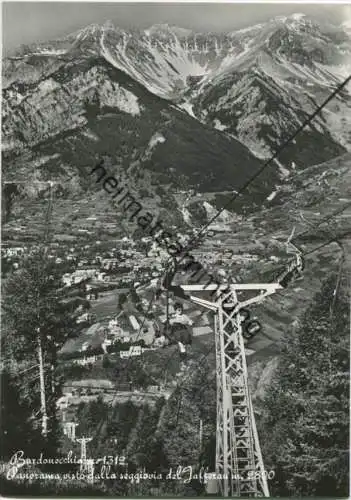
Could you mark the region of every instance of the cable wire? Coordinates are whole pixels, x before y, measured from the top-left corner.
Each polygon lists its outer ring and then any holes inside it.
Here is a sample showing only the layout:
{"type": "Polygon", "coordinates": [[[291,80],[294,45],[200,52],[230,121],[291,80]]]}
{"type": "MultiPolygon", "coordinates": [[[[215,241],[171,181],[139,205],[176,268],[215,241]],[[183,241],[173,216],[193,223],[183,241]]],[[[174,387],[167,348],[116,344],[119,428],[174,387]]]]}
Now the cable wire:
{"type": "MultiPolygon", "coordinates": [[[[321,220],[317,223],[317,227],[323,223],[328,221],[340,213],[346,210],[351,204],[350,202],[342,207],[342,209],[338,209],[321,220]]],[[[203,355],[203,356],[194,369],[195,370],[201,367],[203,361],[213,352],[214,346],[211,346],[207,353],[203,355]]],[[[328,245],[336,239],[334,238],[329,241],[318,247],[308,252],[303,253],[303,255],[309,255],[314,252],[323,247],[328,245]]],[[[311,233],[312,232],[307,230],[297,235],[293,238],[294,240],[307,233],[311,233]]],[[[173,356],[172,353],[167,359],[164,368],[166,368],[169,364],[169,362],[173,356]]],[[[175,390],[179,388],[181,389],[185,382],[183,379],[182,385],[177,384],[175,390]]],[[[148,311],[152,302],[151,300],[150,302],[148,311]]],[[[275,339],[269,339],[272,340],[277,340],[275,339]]],[[[348,232],[344,234],[349,234],[348,232]]],[[[338,240],[340,237],[338,235],[338,240]]],[[[154,295],[152,299],[156,296],[154,295]]],[[[179,415],[179,408],[178,413],[179,415]]]]}
{"type": "Polygon", "coordinates": [[[283,143],[271,157],[267,160],[264,163],[244,184],[234,195],[210,220],[200,231],[197,235],[193,243],[187,247],[184,251],[188,252],[192,249],[196,242],[211,224],[218,218],[220,214],[232,204],[250,185],[267,167],[271,162],[277,158],[280,154],[296,137],[305,127],[311,123],[314,119],[331,100],[351,81],[351,76],[349,76],[326,98],[322,104],[318,106],[316,110],[310,115],[306,119],[290,137],[286,140],[283,143]]]}
{"type": "MultiPolygon", "coordinates": [[[[277,158],[282,151],[287,147],[289,143],[293,141],[298,134],[310,123],[331,100],[348,84],[351,79],[351,75],[331,93],[331,94],[301,125],[278,149],[271,158],[266,161],[248,180],[239,190],[210,220],[199,232],[193,242],[184,249],[184,254],[190,251],[196,244],[208,227],[218,218],[221,213],[233,203],[249,186],[267,167],[273,160],[277,158]]],[[[149,303],[148,311],[149,311],[156,294],[156,292],[149,303]]],[[[314,250],[315,251],[330,243],[328,242],[314,250]]],[[[144,320],[141,327],[140,326],[139,335],[146,318],[144,315],[144,320]]],[[[304,255],[313,253],[311,251],[304,255]]],[[[113,400],[114,403],[115,398],[113,400]]]]}
{"type": "MultiPolygon", "coordinates": [[[[203,363],[208,356],[212,353],[215,347],[216,346],[211,346],[207,353],[205,354],[193,369],[193,372],[199,369],[203,364],[203,363]]],[[[310,251],[303,254],[304,255],[310,255],[321,248],[328,245],[332,242],[335,241],[335,237],[334,239],[329,241],[318,247],[310,251]]],[[[182,381],[182,385],[178,384],[175,389],[175,390],[179,388],[182,389],[182,388],[189,377],[189,374],[186,379],[182,381]]],[[[179,414],[180,409],[178,407],[178,416],[179,414]]],[[[345,233],[350,235],[350,232],[345,233]]],[[[338,239],[340,239],[340,236],[338,236],[338,239]]]]}

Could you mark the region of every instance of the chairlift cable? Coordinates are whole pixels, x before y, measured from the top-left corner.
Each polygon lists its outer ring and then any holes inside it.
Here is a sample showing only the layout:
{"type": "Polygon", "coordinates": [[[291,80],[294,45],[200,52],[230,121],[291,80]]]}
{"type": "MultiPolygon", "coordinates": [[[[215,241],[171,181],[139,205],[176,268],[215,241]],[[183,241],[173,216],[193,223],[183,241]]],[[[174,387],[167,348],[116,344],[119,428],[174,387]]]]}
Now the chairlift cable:
{"type": "MultiPolygon", "coordinates": [[[[214,348],[214,346],[211,346],[207,353],[203,355],[203,356],[199,362],[197,363],[196,367],[194,367],[192,371],[194,372],[202,366],[206,358],[213,352],[214,348]]],[[[309,254],[309,255],[323,247],[328,245],[332,242],[336,240],[334,239],[332,240],[327,242],[313,250],[310,251],[304,254],[305,255],[309,254]]],[[[186,379],[182,381],[182,384],[183,386],[186,380],[186,379]]],[[[181,388],[183,387],[179,385],[177,385],[176,389],[180,387],[181,388]]],[[[345,234],[349,234],[349,231],[348,233],[345,234]]],[[[337,237],[340,238],[340,237],[341,236],[337,237]]],[[[274,339],[275,341],[277,340],[275,339],[274,339]]],[[[189,376],[188,374],[188,376],[187,379],[189,376]]]]}
{"type": "Polygon", "coordinates": [[[303,129],[311,123],[314,119],[331,100],[351,81],[351,76],[349,76],[324,100],[322,104],[318,106],[314,112],[306,118],[306,119],[290,137],[286,140],[283,143],[271,157],[267,160],[264,163],[244,184],[231,198],[205,225],[198,234],[194,242],[185,249],[184,248],[184,253],[190,251],[196,243],[196,241],[220,215],[225,210],[249,187],[251,183],[255,181],[271,162],[277,158],[281,153],[296,137],[303,129]]]}
{"type": "MultiPolygon", "coordinates": [[[[348,203],[341,208],[343,209],[339,209],[321,220],[317,223],[318,226],[334,217],[340,213],[346,210],[351,204],[351,203],[348,203]]],[[[304,232],[297,235],[293,238],[295,232],[295,228],[294,227],[289,237],[287,242],[296,248],[292,243],[291,244],[292,239],[296,239],[303,234],[307,233],[311,234],[311,230],[307,231],[304,231],[304,232]]],[[[312,253],[326,245],[330,244],[330,242],[334,241],[334,239],[309,252],[302,252],[297,249],[301,257],[304,255],[307,255],[312,253]]],[[[263,335],[270,339],[269,340],[275,341],[277,339],[270,338],[267,333],[263,335]]],[[[170,359],[174,356],[170,355],[165,365],[166,366],[168,366],[170,359]]],[[[204,356],[206,357],[209,353],[204,356]]]]}
{"type": "MultiPolygon", "coordinates": [[[[188,252],[194,247],[201,236],[206,230],[219,216],[222,212],[232,204],[250,185],[267,167],[271,162],[279,156],[279,155],[295,138],[320,112],[349,82],[351,80],[351,76],[344,80],[328,97],[301,125],[278,149],[271,158],[267,160],[235,194],[210,220],[200,231],[197,235],[194,242],[186,248],[184,250],[184,254],[188,252]]],[[[330,243],[325,243],[316,249],[304,254],[305,255],[309,254],[330,243]]],[[[148,307],[148,313],[151,308],[155,295],[154,295],[148,307]]],[[[140,334],[141,328],[139,332],[140,334]]],[[[144,320],[145,322],[145,315],[144,320]]]]}

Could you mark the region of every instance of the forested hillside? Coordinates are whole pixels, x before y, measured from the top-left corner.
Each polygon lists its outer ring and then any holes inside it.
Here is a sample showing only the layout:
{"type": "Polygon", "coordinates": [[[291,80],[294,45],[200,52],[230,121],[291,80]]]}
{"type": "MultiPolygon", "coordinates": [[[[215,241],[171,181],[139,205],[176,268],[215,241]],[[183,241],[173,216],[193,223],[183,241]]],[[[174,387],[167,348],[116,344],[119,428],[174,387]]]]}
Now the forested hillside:
{"type": "Polygon", "coordinates": [[[346,278],[331,275],[297,324],[295,331],[290,330],[283,341],[281,354],[274,378],[264,401],[263,416],[261,423],[261,432],[266,470],[275,469],[275,480],[272,484],[271,494],[279,496],[348,496],[349,448],[349,310],[346,278]]]}

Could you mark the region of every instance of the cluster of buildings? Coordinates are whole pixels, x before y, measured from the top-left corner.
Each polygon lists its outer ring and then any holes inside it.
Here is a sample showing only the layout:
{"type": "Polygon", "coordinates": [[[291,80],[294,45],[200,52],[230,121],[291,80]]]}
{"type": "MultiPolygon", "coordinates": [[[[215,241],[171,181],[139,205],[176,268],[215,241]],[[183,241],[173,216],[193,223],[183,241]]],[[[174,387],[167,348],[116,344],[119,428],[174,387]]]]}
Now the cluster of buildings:
{"type": "Polygon", "coordinates": [[[120,351],[120,353],[119,353],[121,358],[126,358],[140,356],[146,351],[149,351],[156,348],[149,347],[145,348],[138,345],[133,345],[135,346],[130,346],[128,350],[126,351],[120,351]]]}
{"type": "Polygon", "coordinates": [[[145,253],[135,248],[121,249],[115,248],[111,250],[95,254],[93,258],[82,258],[76,261],[75,271],[65,273],[62,278],[65,286],[69,287],[78,284],[87,280],[91,280],[97,285],[105,283],[124,284],[136,282],[141,279],[151,279],[159,274],[163,264],[156,259],[153,255],[145,255],[145,253]]]}
{"type": "MultiPolygon", "coordinates": [[[[101,346],[106,353],[108,347],[118,342],[123,343],[127,343],[129,344],[137,341],[143,341],[143,346],[148,347],[152,345],[155,337],[155,332],[153,323],[149,321],[144,321],[142,329],[140,323],[135,315],[122,313],[110,320],[108,324],[104,341],[101,346]]],[[[135,345],[135,349],[131,355],[136,356],[141,355],[143,351],[137,350],[135,345]]],[[[121,354],[121,358],[125,355],[121,354]]]]}
{"type": "Polygon", "coordinates": [[[85,356],[82,358],[76,358],[72,359],[72,364],[80,366],[87,366],[93,364],[97,361],[102,359],[103,355],[101,354],[96,354],[92,355],[89,355],[85,356]]]}
{"type": "MultiPolygon", "coordinates": [[[[69,339],[61,350],[59,354],[64,358],[68,356],[70,363],[83,366],[87,366],[101,359],[103,355],[113,351],[118,351],[121,358],[140,356],[147,350],[153,348],[155,336],[155,329],[153,321],[145,320],[142,326],[134,314],[128,314],[122,311],[121,313],[107,322],[96,322],[82,330],[79,336],[74,339],[69,339]]],[[[89,311],[79,317],[77,322],[88,321],[91,314],[89,311]]]]}
{"type": "MultiPolygon", "coordinates": [[[[127,350],[120,350],[119,353],[120,358],[123,359],[141,356],[144,352],[149,351],[157,348],[149,347],[146,348],[139,345],[133,345],[129,346],[127,350]]],[[[93,354],[91,355],[87,355],[81,358],[75,358],[71,360],[72,364],[80,366],[88,366],[92,365],[103,358],[104,354],[93,354]]]]}
{"type": "MultiPolygon", "coordinates": [[[[64,266],[67,265],[67,269],[62,278],[65,286],[70,287],[89,280],[94,283],[94,289],[106,285],[127,286],[142,281],[155,279],[164,268],[164,257],[159,251],[151,237],[145,237],[136,242],[129,238],[125,237],[114,241],[114,246],[106,248],[108,242],[95,241],[93,245],[80,245],[72,246],[51,242],[48,251],[48,257],[54,259],[56,263],[64,266]]],[[[194,249],[192,253],[195,259],[210,270],[219,265],[230,268],[232,264],[252,259],[252,255],[243,253],[236,249],[237,241],[211,240],[202,244],[200,249],[194,249]],[[226,249],[233,248],[233,252],[226,249]]],[[[24,246],[8,247],[2,249],[2,255],[14,263],[29,250],[24,246]]],[[[88,301],[97,298],[93,290],[87,296],[88,301]]],[[[166,258],[169,255],[165,252],[166,258]]]]}
{"type": "Polygon", "coordinates": [[[2,247],[2,258],[15,258],[20,257],[25,254],[26,251],[28,250],[26,246],[17,246],[15,247],[2,247]]]}
{"type": "Polygon", "coordinates": [[[105,340],[106,345],[110,345],[118,341],[125,343],[129,343],[134,342],[138,339],[143,340],[145,345],[151,345],[155,336],[155,332],[153,323],[149,321],[145,321],[143,325],[142,331],[140,331],[141,325],[135,315],[122,312],[114,318],[109,321],[107,328],[107,332],[105,340]]]}

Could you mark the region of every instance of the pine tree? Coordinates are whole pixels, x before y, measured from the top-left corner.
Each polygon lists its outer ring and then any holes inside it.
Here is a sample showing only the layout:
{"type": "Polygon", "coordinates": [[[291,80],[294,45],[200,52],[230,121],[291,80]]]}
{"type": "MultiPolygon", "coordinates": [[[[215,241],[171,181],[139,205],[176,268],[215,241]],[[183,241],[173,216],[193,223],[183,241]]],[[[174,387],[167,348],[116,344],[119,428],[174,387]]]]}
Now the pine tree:
{"type": "MultiPolygon", "coordinates": [[[[2,340],[3,356],[7,361],[11,373],[16,374],[16,366],[38,365],[39,339],[43,355],[46,400],[49,419],[49,431],[51,435],[46,445],[56,448],[58,444],[58,433],[56,417],[56,401],[60,394],[60,380],[56,377],[57,353],[73,329],[75,324],[73,316],[67,312],[67,305],[64,300],[63,287],[61,280],[61,272],[55,264],[47,258],[44,251],[39,251],[25,259],[20,268],[9,275],[4,286],[3,301],[3,316],[2,320],[3,330],[2,340]]],[[[25,399],[27,405],[37,417],[33,424],[38,421],[38,412],[40,408],[39,395],[38,368],[17,377],[22,389],[21,397],[25,399]]]]}
{"type": "Polygon", "coordinates": [[[266,469],[275,469],[275,479],[272,494],[302,496],[347,496],[348,492],[349,406],[348,400],[349,390],[349,319],[346,295],[342,286],[335,300],[334,294],[336,277],[332,275],[326,282],[302,318],[300,325],[295,332],[290,332],[285,341],[273,383],[269,389],[264,403],[265,415],[261,423],[263,430],[263,444],[266,469]],[[330,308],[334,303],[334,311],[330,308]]]}
{"type": "Polygon", "coordinates": [[[3,297],[3,323],[5,330],[6,344],[14,358],[19,361],[28,359],[27,354],[34,359],[36,355],[38,331],[41,332],[44,353],[49,360],[56,362],[56,352],[62,346],[74,324],[72,316],[67,314],[67,306],[64,299],[60,272],[56,265],[45,256],[44,252],[39,252],[25,259],[22,267],[10,275],[6,282],[3,297]]]}

